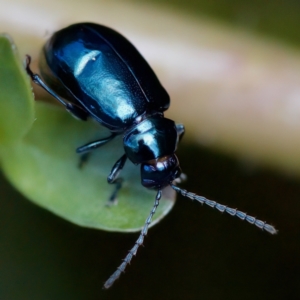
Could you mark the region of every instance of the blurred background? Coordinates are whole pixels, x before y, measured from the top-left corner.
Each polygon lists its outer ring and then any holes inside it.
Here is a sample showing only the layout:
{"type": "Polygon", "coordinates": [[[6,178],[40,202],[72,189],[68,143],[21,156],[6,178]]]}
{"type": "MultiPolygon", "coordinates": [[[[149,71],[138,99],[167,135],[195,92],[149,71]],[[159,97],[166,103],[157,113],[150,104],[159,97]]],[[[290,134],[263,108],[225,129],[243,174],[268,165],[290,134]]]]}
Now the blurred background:
{"type": "Polygon", "coordinates": [[[300,291],[299,257],[300,243],[300,180],[300,150],[298,133],[300,128],[300,2],[296,1],[223,1],[194,0],[178,1],[85,1],[53,1],[49,3],[38,1],[5,1],[1,0],[0,31],[10,32],[20,49],[20,54],[30,53],[36,57],[48,33],[70,23],[84,20],[98,22],[115,28],[133,41],[154,67],[173,100],[171,109],[167,116],[185,124],[187,132],[178,150],[181,166],[189,180],[183,184],[184,188],[232,207],[236,207],[273,224],[280,232],[274,237],[246,223],[179,196],[176,205],[167,217],[150,230],[144,246],[125,273],[110,291],[102,291],[102,284],[115,269],[136,240],[138,234],[121,234],[82,228],[74,225],[34,205],[16,191],[1,174],[0,183],[0,299],[16,300],[23,299],[204,299],[298,299],[300,291]]]}

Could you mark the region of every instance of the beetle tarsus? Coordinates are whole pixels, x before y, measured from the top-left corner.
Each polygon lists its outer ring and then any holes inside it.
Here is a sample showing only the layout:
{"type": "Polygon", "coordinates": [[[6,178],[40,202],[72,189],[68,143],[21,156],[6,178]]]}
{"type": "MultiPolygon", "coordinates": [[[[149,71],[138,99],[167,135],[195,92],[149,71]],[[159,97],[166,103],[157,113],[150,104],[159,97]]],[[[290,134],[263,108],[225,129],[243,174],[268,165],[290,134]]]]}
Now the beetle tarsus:
{"type": "Polygon", "coordinates": [[[79,169],[83,169],[83,168],[87,163],[90,158],[91,153],[90,152],[86,152],[88,153],[85,153],[81,155],[80,156],[78,166],[79,169]]]}
{"type": "Polygon", "coordinates": [[[105,205],[110,207],[110,206],[118,204],[117,203],[117,195],[118,193],[122,187],[123,181],[124,181],[123,178],[118,178],[114,180],[114,182],[110,183],[115,185],[115,188],[109,199],[107,204],[105,205]]]}
{"type": "Polygon", "coordinates": [[[31,60],[31,56],[27,55],[26,54],[25,65],[25,69],[27,73],[31,78],[34,82],[34,74],[30,68],[31,60]]]}

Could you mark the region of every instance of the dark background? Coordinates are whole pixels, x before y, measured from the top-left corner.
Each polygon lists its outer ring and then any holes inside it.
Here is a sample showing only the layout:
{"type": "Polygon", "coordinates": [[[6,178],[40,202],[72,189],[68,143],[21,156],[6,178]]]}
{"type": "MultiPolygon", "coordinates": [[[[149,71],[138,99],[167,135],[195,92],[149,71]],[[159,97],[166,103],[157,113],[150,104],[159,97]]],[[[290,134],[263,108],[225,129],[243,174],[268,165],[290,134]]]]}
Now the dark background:
{"type": "MultiPolygon", "coordinates": [[[[300,241],[300,214],[299,210],[300,189],[299,178],[288,177],[269,169],[255,168],[236,159],[211,150],[183,142],[179,150],[179,156],[183,170],[188,176],[188,181],[183,186],[187,189],[233,207],[238,208],[273,224],[279,231],[278,235],[272,236],[246,223],[193,202],[187,198],[179,197],[175,207],[165,219],[150,230],[144,246],[121,279],[108,291],[102,291],[102,284],[115,269],[136,240],[138,234],[120,234],[81,228],[65,221],[34,205],[23,197],[1,176],[0,187],[0,299],[7,300],[29,299],[33,300],[72,299],[238,299],[299,299],[300,289],[299,259],[300,241]]],[[[173,0],[171,9],[179,10],[196,15],[203,14],[263,36],[273,37],[300,47],[300,1],[220,1],[190,1],[182,2],[173,0]]],[[[168,6],[168,0],[158,1],[168,6]]]]}
{"type": "Polygon", "coordinates": [[[34,205],[24,198],[7,183],[5,179],[1,177],[0,242],[0,299],[153,299],[262,299],[297,299],[300,291],[299,230],[299,205],[300,186],[298,181],[286,178],[273,172],[261,169],[251,170],[236,160],[205,149],[183,144],[179,152],[182,167],[190,176],[184,186],[188,189],[234,207],[237,207],[274,224],[279,230],[278,235],[272,236],[244,222],[195,203],[188,199],[179,197],[175,207],[167,217],[150,231],[145,243],[127,271],[109,291],[102,291],[102,284],[115,269],[137,238],[137,234],[120,234],[81,228],[71,224],[34,205]]]}

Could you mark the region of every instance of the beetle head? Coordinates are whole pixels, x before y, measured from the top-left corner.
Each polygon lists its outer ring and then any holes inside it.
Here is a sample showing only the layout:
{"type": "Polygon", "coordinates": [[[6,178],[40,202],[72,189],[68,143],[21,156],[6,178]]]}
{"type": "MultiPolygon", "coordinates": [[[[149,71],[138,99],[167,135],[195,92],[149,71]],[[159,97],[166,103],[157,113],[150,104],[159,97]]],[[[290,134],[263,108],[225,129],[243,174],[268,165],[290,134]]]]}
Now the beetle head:
{"type": "Polygon", "coordinates": [[[156,189],[160,189],[170,184],[174,180],[180,176],[181,170],[179,166],[179,162],[175,154],[170,155],[166,156],[160,158],[154,159],[141,164],[141,181],[142,185],[148,188],[156,189]]]}

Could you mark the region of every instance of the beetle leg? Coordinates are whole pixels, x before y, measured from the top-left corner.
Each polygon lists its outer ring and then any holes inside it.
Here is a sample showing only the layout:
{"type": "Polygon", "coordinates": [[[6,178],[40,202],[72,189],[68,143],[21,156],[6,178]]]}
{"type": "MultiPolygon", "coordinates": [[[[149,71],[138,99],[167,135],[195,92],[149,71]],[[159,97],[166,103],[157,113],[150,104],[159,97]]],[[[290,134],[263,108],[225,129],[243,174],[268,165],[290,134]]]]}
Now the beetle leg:
{"type": "Polygon", "coordinates": [[[109,198],[107,203],[106,206],[111,206],[117,204],[117,195],[119,191],[122,187],[123,182],[123,178],[118,178],[111,184],[115,184],[115,188],[113,192],[109,198]]]}
{"type": "Polygon", "coordinates": [[[80,159],[78,167],[81,169],[87,162],[90,156],[90,154],[89,152],[100,147],[104,145],[113,139],[117,134],[113,133],[109,136],[109,137],[98,140],[91,142],[88,143],[82,146],[77,148],[76,151],[78,153],[82,153],[84,154],[80,156],[80,159]]]}
{"type": "Polygon", "coordinates": [[[89,113],[82,107],[65,101],[61,98],[50,88],[46,85],[38,74],[34,74],[30,68],[31,58],[28,54],[26,57],[26,66],[25,66],[27,74],[29,75],[34,83],[38,85],[42,88],[57,100],[65,107],[67,111],[71,113],[74,117],[84,121],[86,121],[89,115],[89,113]]]}
{"type": "Polygon", "coordinates": [[[123,168],[127,159],[127,155],[125,153],[114,165],[107,179],[108,183],[113,184],[116,179],[118,176],[120,172],[123,168]]]}
{"type": "Polygon", "coordinates": [[[90,154],[92,153],[88,152],[86,153],[85,153],[81,155],[80,156],[78,166],[79,169],[81,169],[85,166],[83,165],[86,165],[90,157],[90,154]]]}
{"type": "Polygon", "coordinates": [[[93,150],[98,148],[102,146],[112,140],[117,134],[113,133],[109,136],[109,137],[98,140],[91,142],[88,143],[82,146],[77,148],[76,151],[77,153],[81,153],[93,151],[93,150]]]}
{"type": "Polygon", "coordinates": [[[185,128],[183,124],[176,124],[176,128],[179,139],[180,142],[185,132],[185,128]]]}
{"type": "MultiPolygon", "coordinates": [[[[88,119],[89,113],[79,106],[70,103],[66,103],[66,107],[65,105],[67,111],[72,114],[72,116],[79,120],[86,121],[88,119]]],[[[57,99],[56,96],[55,98],[57,99]]]]}
{"type": "MultiPolygon", "coordinates": [[[[183,124],[176,124],[176,128],[178,137],[178,139],[176,147],[178,146],[178,144],[181,140],[182,139],[185,132],[185,128],[183,124]]],[[[179,183],[180,183],[186,180],[187,176],[185,175],[187,174],[181,173],[180,177],[174,180],[174,182],[179,183]]]]}
{"type": "Polygon", "coordinates": [[[178,144],[181,140],[185,132],[185,128],[183,124],[176,124],[177,136],[177,140],[176,149],[178,145],[178,144]]]}
{"type": "Polygon", "coordinates": [[[123,180],[122,178],[117,178],[119,174],[123,168],[125,164],[127,159],[127,155],[125,153],[114,165],[107,179],[108,183],[112,184],[116,184],[115,189],[111,196],[110,196],[108,205],[114,204],[116,201],[118,191],[120,190],[122,186],[123,180]]]}

